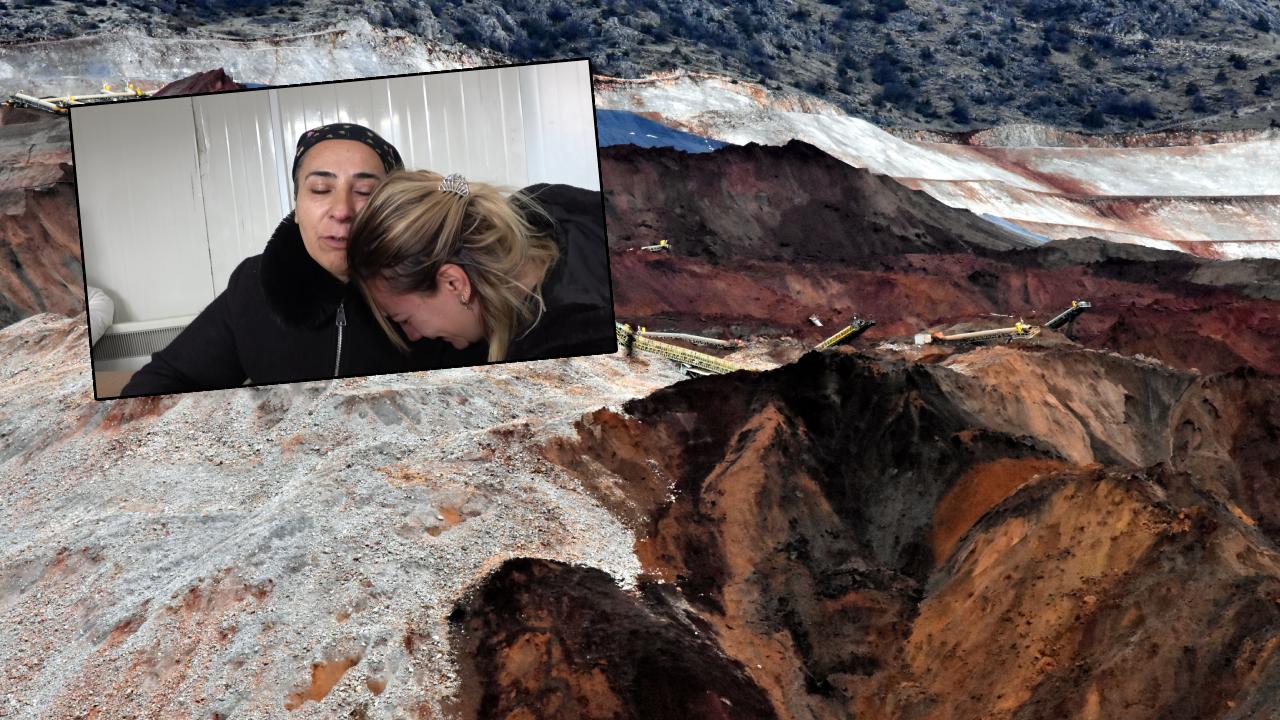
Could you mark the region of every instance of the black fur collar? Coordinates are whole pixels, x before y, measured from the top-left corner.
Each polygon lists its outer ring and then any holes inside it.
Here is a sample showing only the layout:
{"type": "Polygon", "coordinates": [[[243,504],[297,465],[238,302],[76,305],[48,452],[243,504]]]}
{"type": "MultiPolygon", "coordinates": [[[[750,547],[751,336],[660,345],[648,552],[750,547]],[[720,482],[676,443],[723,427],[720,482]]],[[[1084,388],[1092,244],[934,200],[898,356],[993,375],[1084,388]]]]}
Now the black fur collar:
{"type": "Polygon", "coordinates": [[[346,286],[313,260],[305,249],[294,214],[290,213],[277,227],[263,252],[260,277],[270,309],[289,326],[317,327],[334,320],[337,307],[345,295],[346,286]]]}

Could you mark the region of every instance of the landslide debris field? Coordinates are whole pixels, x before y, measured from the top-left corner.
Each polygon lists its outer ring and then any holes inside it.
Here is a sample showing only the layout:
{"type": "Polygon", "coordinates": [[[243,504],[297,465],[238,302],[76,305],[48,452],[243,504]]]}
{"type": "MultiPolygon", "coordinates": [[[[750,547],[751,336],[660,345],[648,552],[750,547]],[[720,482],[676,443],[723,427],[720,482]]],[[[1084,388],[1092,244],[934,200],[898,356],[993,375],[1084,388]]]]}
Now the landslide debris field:
{"type": "Polygon", "coordinates": [[[1245,366],[1280,374],[1280,260],[1264,258],[1215,262],[1183,253],[1085,238],[1036,244],[966,211],[952,208],[888,178],[849,166],[802,142],[779,147],[751,145],[698,154],[620,146],[600,149],[618,317],[657,330],[672,326],[797,337],[812,346],[853,313],[878,321],[863,342],[908,337],[921,330],[978,322],[990,327],[1043,322],[1080,298],[1095,305],[1074,324],[1071,335],[1085,347],[1156,358],[1174,367],[1217,373],[1245,366]],[[658,254],[636,249],[669,238],[672,251],[658,254]],[[827,325],[820,329],[805,320],[812,314],[827,325]]]}
{"type": "MultiPolygon", "coordinates": [[[[748,340],[727,358],[772,369],[685,380],[677,365],[658,357],[618,355],[144,399],[93,401],[84,318],[37,312],[82,302],[82,288],[51,271],[3,274],[32,294],[9,302],[23,318],[0,332],[0,648],[0,713],[14,717],[551,718],[1280,718],[1280,273],[1275,260],[1217,261],[1086,239],[1039,246],[897,184],[796,145],[688,155],[623,147],[601,152],[619,320],[748,340]],[[1006,343],[913,346],[915,332],[1041,323],[1077,298],[1095,304],[1069,330],[1006,343]],[[879,323],[850,346],[805,353],[854,313],[879,323]],[[636,249],[668,238],[671,253],[636,249]]],[[[28,190],[5,228],[74,223],[74,207],[28,190]]],[[[49,268],[79,266],[74,245],[42,254],[49,268]]],[[[2,240],[16,251],[27,241],[8,229],[2,240]]]]}

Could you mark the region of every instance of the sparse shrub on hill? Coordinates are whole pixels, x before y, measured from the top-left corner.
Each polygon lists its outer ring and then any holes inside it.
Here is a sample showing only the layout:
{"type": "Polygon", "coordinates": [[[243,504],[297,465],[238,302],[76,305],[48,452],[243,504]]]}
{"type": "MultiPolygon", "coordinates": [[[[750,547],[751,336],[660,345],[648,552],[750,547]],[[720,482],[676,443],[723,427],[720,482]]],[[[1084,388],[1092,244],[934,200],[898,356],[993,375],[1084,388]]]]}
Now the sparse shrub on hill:
{"type": "Polygon", "coordinates": [[[1060,53],[1065,53],[1069,52],[1074,38],[1074,34],[1069,24],[1060,24],[1054,21],[1049,21],[1042,26],[1042,38],[1052,51],[1060,53]]]}
{"type": "Polygon", "coordinates": [[[1098,107],[1093,107],[1080,118],[1080,122],[1083,127],[1090,129],[1101,129],[1105,123],[1105,119],[1102,112],[1098,107]]]}
{"type": "MultiPolygon", "coordinates": [[[[871,112],[867,98],[895,107],[894,124],[956,122],[954,107],[942,101],[962,77],[973,106],[986,106],[981,122],[1037,122],[1076,127],[1085,110],[1104,102],[1098,90],[1076,90],[1145,82],[1155,105],[1176,121],[1185,113],[1206,114],[1188,108],[1196,94],[1183,94],[1187,83],[1209,88],[1219,67],[1218,86],[1246,96],[1250,102],[1274,90],[1275,76],[1245,85],[1249,65],[1266,65],[1263,54],[1248,41],[1280,23],[1280,8],[1271,0],[1193,0],[1189,3],[1103,0],[988,0],[953,3],[894,0],[747,0],[732,4],[695,0],[465,0],[363,0],[352,6],[258,0],[90,0],[83,5],[118,6],[117,18],[128,12],[130,26],[167,32],[264,33],[260,20],[300,17],[301,27],[275,26],[277,32],[308,31],[343,21],[356,14],[378,27],[401,29],[424,38],[494,50],[524,61],[590,54],[597,72],[626,77],[674,67],[720,72],[777,87],[813,92],[857,114],[871,112]],[[1185,41],[1222,46],[1222,52],[1187,53],[1185,41]]],[[[82,33],[100,14],[85,15],[75,4],[50,0],[1,0],[15,12],[0,12],[12,38],[82,33]]],[[[1215,114],[1228,110],[1227,94],[1215,93],[1200,100],[1215,114]]],[[[1142,120],[1140,110],[1106,116],[1113,127],[1142,120]]]]}
{"type": "Polygon", "coordinates": [[[1147,96],[1133,98],[1121,93],[1110,93],[1104,97],[1100,107],[1102,112],[1123,121],[1136,120],[1147,120],[1154,119],[1157,113],[1154,102],[1147,96]]]}
{"type": "Polygon", "coordinates": [[[881,91],[873,96],[873,103],[877,105],[888,104],[899,106],[905,106],[911,103],[914,96],[909,86],[905,83],[898,81],[892,81],[882,86],[881,91]]]}
{"type": "Polygon", "coordinates": [[[1053,104],[1054,100],[1048,93],[1036,93],[1028,97],[1023,104],[1024,107],[1032,111],[1046,108],[1053,104]]]}

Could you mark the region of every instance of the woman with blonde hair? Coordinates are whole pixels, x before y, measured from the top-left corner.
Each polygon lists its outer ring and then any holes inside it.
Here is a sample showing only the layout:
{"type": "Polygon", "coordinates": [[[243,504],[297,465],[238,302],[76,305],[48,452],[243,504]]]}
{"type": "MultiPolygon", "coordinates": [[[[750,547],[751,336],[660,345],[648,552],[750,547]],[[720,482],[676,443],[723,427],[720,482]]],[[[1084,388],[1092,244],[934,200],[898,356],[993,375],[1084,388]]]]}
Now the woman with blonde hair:
{"type": "Polygon", "coordinates": [[[370,198],[352,228],[347,260],[350,276],[368,300],[388,337],[401,348],[421,338],[443,339],[458,349],[485,342],[488,361],[521,360],[616,352],[607,250],[600,193],[562,185],[535,185],[506,197],[493,185],[469,182],[457,173],[446,177],[427,171],[390,173],[370,198]]]}
{"type": "Polygon", "coordinates": [[[120,395],[127,396],[239,387],[245,383],[264,384],[405,371],[424,365],[454,366],[477,363],[473,351],[461,352],[438,341],[415,342],[410,355],[388,341],[370,305],[348,281],[346,262],[350,230],[365,202],[381,180],[404,165],[397,149],[368,127],[347,123],[336,123],[310,129],[298,138],[292,169],[295,208],[278,225],[260,254],[244,259],[230,276],[225,289],[172,341],[130,379],[120,395]]]}

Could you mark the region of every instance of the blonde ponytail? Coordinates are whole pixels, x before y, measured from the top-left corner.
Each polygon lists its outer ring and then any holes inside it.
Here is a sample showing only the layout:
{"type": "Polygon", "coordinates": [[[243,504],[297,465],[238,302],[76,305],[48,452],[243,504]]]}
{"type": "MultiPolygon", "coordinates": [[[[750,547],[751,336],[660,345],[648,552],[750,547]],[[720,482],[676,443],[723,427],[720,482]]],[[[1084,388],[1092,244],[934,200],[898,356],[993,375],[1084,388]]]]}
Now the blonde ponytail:
{"type": "MultiPolygon", "coordinates": [[[[495,186],[472,182],[466,195],[440,190],[442,175],[428,171],[403,171],[390,174],[372,195],[353,225],[348,250],[348,273],[371,306],[376,309],[368,286],[380,278],[392,292],[436,293],[438,268],[447,262],[461,266],[467,274],[479,299],[489,362],[505,360],[517,333],[532,327],[543,313],[542,283],[558,256],[557,244],[528,222],[525,213],[546,214],[532,199],[518,195],[504,197],[495,186]],[[520,284],[516,278],[525,275],[538,278],[529,287],[520,284]]],[[[407,346],[383,314],[374,309],[374,315],[393,343],[407,352],[407,346]]]]}

